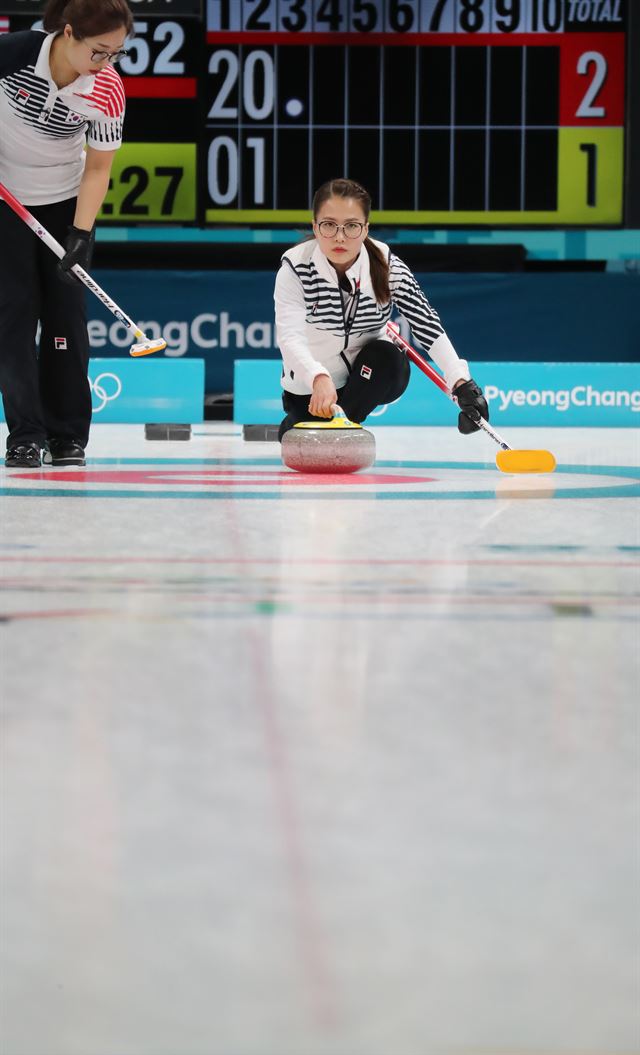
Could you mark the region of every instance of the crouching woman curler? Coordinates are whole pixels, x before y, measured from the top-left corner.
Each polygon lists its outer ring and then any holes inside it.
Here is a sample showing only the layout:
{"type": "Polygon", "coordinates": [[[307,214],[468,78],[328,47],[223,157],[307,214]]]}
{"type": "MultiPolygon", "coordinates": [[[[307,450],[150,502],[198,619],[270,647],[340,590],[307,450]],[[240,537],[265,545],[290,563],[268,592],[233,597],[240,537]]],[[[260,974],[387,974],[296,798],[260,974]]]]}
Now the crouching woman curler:
{"type": "Polygon", "coordinates": [[[0,35],[0,180],[67,250],[59,262],[4,202],[0,201],[0,389],[9,430],[5,466],[38,468],[42,461],[54,465],[84,465],[91,419],[91,394],[88,379],[89,346],[83,285],[69,271],[76,263],[89,270],[96,217],[107,192],[114,153],[121,146],[125,100],[122,82],[112,63],[125,54],[124,44],[134,25],[126,0],[48,0],[43,17],[45,32],[27,31],[0,35]],[[38,320],[42,324],[38,354],[35,343],[38,320]]]}
{"type": "Polygon", "coordinates": [[[475,432],[479,428],[464,411],[478,412],[488,420],[488,406],[479,386],[471,379],[467,362],[460,359],[410,269],[385,244],[368,237],[371,197],[361,185],[350,179],[334,179],[320,186],[313,199],[313,237],[283,254],[275,285],[276,334],[283,361],[282,387],[285,416],[279,431],[280,438],[298,421],[332,418],[332,407],[338,403],[350,420],[361,423],[376,406],[397,400],[409,384],[410,366],[405,354],[386,337],[385,328],[394,306],[408,322],[415,337],[442,371],[448,385],[455,393],[460,410],[458,428],[463,433],[475,432]]]}

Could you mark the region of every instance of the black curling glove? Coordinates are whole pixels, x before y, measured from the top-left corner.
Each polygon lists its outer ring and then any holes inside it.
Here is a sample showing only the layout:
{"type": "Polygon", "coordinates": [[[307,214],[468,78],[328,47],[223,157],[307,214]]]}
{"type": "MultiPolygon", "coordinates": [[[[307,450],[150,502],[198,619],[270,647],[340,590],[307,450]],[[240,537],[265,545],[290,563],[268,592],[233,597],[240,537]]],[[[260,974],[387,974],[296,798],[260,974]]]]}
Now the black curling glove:
{"type": "Polygon", "coordinates": [[[75,264],[79,264],[84,270],[89,271],[93,249],[93,232],[80,229],[74,226],[70,226],[65,245],[65,256],[58,262],[58,272],[65,281],[72,284],[79,280],[70,270],[75,264]]]}
{"type": "Polygon", "coordinates": [[[469,434],[479,430],[480,426],[475,423],[478,415],[489,421],[489,412],[487,403],[481,388],[472,378],[471,379],[456,387],[454,394],[461,411],[458,420],[458,431],[463,434],[469,434]]]}

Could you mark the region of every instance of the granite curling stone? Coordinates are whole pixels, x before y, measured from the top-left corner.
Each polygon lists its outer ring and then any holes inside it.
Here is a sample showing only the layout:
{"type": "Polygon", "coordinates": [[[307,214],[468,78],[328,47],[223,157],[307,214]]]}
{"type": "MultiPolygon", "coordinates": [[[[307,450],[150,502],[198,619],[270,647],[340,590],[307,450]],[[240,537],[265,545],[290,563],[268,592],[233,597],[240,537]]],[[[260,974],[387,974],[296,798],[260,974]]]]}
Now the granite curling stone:
{"type": "Polygon", "coordinates": [[[281,445],[283,463],[287,467],[300,472],[311,473],[350,473],[371,467],[375,460],[375,440],[373,434],[359,424],[349,421],[338,407],[338,413],[331,420],[299,422],[284,434],[281,445]]]}

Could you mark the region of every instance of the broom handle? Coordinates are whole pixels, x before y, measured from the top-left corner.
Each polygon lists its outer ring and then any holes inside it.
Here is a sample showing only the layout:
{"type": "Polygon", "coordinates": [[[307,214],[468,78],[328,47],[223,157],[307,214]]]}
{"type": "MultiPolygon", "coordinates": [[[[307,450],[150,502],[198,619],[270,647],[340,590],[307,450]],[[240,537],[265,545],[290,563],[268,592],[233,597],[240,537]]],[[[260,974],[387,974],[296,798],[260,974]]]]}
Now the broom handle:
{"type": "MultiPolygon", "coordinates": [[[[0,196],[6,203],[47,247],[61,260],[65,254],[65,249],[33,215],[4,185],[0,182],[0,196]]],[[[135,336],[144,338],[144,334],[126,314],[112,300],[80,265],[76,264],[70,269],[105,305],[135,336]]]]}
{"type": "MultiPolygon", "coordinates": [[[[457,400],[443,379],[417,351],[402,337],[396,323],[388,322],[386,328],[387,335],[398,347],[402,349],[410,360],[439,388],[457,405],[457,400]]],[[[464,411],[471,420],[482,429],[504,450],[512,449],[478,412],[476,417],[464,411]]]]}
{"type": "MultiPolygon", "coordinates": [[[[17,198],[0,182],[0,200],[4,200],[7,205],[58,258],[63,259],[66,250],[17,198]]],[[[75,264],[70,270],[111,312],[134,336],[140,339],[141,343],[151,343],[144,333],[79,264],[75,264]]],[[[167,346],[165,341],[162,346],[167,346]]]]}

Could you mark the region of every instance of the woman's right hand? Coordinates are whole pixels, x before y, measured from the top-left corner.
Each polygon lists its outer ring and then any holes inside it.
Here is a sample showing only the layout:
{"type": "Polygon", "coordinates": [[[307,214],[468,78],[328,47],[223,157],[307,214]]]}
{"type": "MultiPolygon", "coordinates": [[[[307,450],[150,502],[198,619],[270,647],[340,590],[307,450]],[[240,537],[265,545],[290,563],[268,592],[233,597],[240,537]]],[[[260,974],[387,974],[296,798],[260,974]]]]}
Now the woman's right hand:
{"type": "Polygon", "coordinates": [[[318,417],[329,418],[333,418],[333,406],[337,403],[338,399],[336,389],[330,377],[326,375],[322,374],[315,377],[313,384],[313,388],[308,409],[311,414],[318,417]]]}

